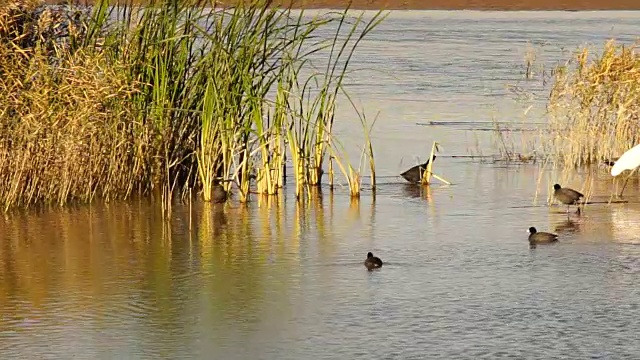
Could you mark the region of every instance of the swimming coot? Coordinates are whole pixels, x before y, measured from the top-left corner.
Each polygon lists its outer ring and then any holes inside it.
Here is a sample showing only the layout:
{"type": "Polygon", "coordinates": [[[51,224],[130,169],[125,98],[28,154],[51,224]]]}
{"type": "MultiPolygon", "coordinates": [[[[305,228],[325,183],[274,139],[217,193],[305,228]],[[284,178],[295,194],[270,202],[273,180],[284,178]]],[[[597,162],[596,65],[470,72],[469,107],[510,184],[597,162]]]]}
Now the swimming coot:
{"type": "MultiPolygon", "coordinates": [[[[406,180],[411,183],[416,183],[414,184],[420,183],[423,175],[431,159],[428,159],[425,163],[417,165],[404,172],[400,175],[406,180]]],[[[433,159],[435,163],[436,157],[434,154],[433,159]]]]}
{"type": "Polygon", "coordinates": [[[544,232],[537,232],[536,227],[531,227],[528,229],[529,235],[528,239],[531,247],[534,248],[539,244],[547,244],[559,241],[558,240],[558,235],[550,233],[544,232]]]}
{"type": "Polygon", "coordinates": [[[381,259],[377,257],[373,256],[372,252],[368,252],[367,257],[368,258],[364,261],[364,265],[368,268],[366,269],[371,270],[382,267],[383,263],[381,259]]]}

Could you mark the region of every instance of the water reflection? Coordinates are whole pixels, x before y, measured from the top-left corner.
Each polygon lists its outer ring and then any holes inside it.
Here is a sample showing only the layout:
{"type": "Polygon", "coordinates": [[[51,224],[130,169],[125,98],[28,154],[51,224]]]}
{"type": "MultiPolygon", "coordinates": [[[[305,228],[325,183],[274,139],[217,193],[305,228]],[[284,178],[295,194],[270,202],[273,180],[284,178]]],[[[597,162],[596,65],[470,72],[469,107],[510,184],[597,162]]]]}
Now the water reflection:
{"type": "Polygon", "coordinates": [[[577,221],[568,219],[563,221],[558,222],[555,226],[555,232],[560,233],[564,233],[579,232],[581,224],[577,221]]]}
{"type": "Polygon", "coordinates": [[[402,191],[404,195],[410,198],[418,198],[428,200],[430,199],[431,187],[414,184],[402,184],[402,191]]]}
{"type": "MultiPolygon", "coordinates": [[[[248,206],[229,206],[199,203],[175,208],[173,223],[163,223],[157,206],[141,202],[133,204],[125,203],[50,212],[43,215],[23,215],[2,224],[2,245],[0,256],[3,271],[0,275],[0,302],[3,316],[2,331],[15,330],[18,325],[39,332],[32,324],[43,324],[54,333],[67,328],[70,324],[55,322],[53,318],[57,313],[73,319],[85,319],[76,326],[94,328],[103,322],[110,328],[121,328],[135,320],[138,328],[157,329],[148,333],[149,341],[171,348],[175,341],[170,333],[184,326],[185,319],[204,317],[209,322],[241,322],[247,325],[257,321],[265,296],[276,296],[275,303],[286,304],[291,281],[277,274],[299,266],[300,241],[309,238],[309,231],[323,240],[318,242],[321,256],[332,257],[332,235],[324,232],[328,225],[322,202],[314,200],[307,204],[296,203],[292,212],[281,206],[273,206],[275,199],[267,199],[264,206],[256,211],[248,206]],[[276,284],[264,280],[274,276],[280,279],[276,284]]],[[[115,333],[114,341],[123,340],[115,333]]],[[[120,336],[132,336],[129,331],[120,336]]]]}
{"type": "Polygon", "coordinates": [[[640,205],[636,204],[628,205],[623,204],[621,205],[612,206],[611,210],[612,232],[612,238],[616,241],[627,244],[640,245],[640,205]]]}
{"type": "MultiPolygon", "coordinates": [[[[593,205],[582,217],[569,219],[549,212],[545,207],[513,208],[531,197],[504,197],[505,191],[515,186],[535,192],[535,180],[522,171],[522,176],[498,177],[495,173],[514,169],[479,167],[476,179],[483,187],[424,187],[428,201],[410,201],[405,183],[382,184],[375,200],[370,197],[350,200],[346,193],[326,193],[298,203],[289,194],[260,198],[249,204],[209,204],[198,202],[174,207],[172,223],[163,223],[159,206],[144,202],[121,203],[17,216],[2,223],[0,298],[3,317],[0,332],[21,335],[3,339],[0,352],[11,357],[33,354],[57,356],[173,357],[182,356],[204,357],[214,352],[225,358],[280,358],[298,358],[308,351],[356,358],[362,349],[355,345],[385,336],[386,355],[401,354],[400,345],[408,334],[428,342],[446,356],[480,356],[462,340],[455,340],[456,329],[463,327],[470,338],[488,342],[493,356],[513,336],[500,330],[503,324],[494,317],[471,318],[471,313],[501,314],[514,321],[509,309],[535,292],[552,298],[588,287],[592,293],[580,297],[581,306],[604,305],[599,294],[615,294],[618,306],[627,306],[621,295],[633,291],[628,278],[640,270],[636,226],[640,207],[593,205]],[[554,247],[539,247],[529,254],[524,229],[532,223],[541,223],[547,216],[562,240],[554,247]],[[367,274],[361,261],[368,250],[380,255],[388,265],[374,274],[367,274]],[[370,332],[375,318],[400,335],[391,337],[383,328],[370,332]],[[50,348],[35,345],[46,334],[50,348]],[[352,327],[353,336],[339,337],[352,327]],[[601,282],[600,276],[610,277],[612,282],[601,282]]],[[[628,321],[622,313],[605,313],[589,322],[590,326],[628,321]]],[[[563,326],[556,317],[527,320],[536,326],[563,326]]],[[[540,314],[565,303],[548,304],[539,301],[540,314]]],[[[558,347],[538,354],[563,354],[558,347]]],[[[584,341],[573,340],[588,348],[588,335],[584,341]]],[[[616,353],[624,353],[632,347],[622,347],[616,353]]]]}

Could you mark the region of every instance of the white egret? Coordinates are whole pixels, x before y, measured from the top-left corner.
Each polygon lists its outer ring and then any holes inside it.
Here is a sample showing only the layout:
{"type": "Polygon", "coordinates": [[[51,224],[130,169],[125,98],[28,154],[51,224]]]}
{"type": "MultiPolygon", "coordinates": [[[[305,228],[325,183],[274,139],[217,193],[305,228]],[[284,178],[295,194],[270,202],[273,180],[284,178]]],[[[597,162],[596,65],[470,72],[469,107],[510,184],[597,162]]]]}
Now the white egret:
{"type": "Polygon", "coordinates": [[[623,171],[628,170],[632,170],[627,177],[624,184],[619,196],[621,196],[625,188],[627,183],[631,176],[640,165],[640,144],[639,144],[623,153],[619,159],[615,161],[611,170],[611,175],[615,177],[622,173],[623,171]]]}

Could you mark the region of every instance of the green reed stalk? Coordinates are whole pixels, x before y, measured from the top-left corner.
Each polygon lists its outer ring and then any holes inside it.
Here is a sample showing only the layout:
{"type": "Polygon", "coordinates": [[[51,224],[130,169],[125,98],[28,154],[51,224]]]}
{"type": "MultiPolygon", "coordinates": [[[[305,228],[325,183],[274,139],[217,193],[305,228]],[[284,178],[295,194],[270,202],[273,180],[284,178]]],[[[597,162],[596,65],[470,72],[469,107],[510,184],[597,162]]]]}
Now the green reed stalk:
{"type": "Polygon", "coordinates": [[[67,46],[51,52],[44,47],[14,51],[19,42],[0,43],[0,98],[0,180],[0,198],[6,210],[16,205],[30,205],[42,202],[62,204],[72,200],[113,199],[159,191],[169,212],[174,190],[187,194],[192,187],[201,190],[204,200],[210,201],[217,181],[237,179],[242,201],[246,201],[253,172],[257,170],[260,192],[275,194],[282,183],[287,141],[294,164],[298,197],[305,184],[318,183],[323,159],[330,141],[337,95],[350,58],[358,43],[382,18],[378,15],[366,25],[362,35],[356,39],[354,25],[344,41],[339,37],[347,16],[346,11],[338,16],[308,19],[301,14],[294,17],[289,9],[273,9],[268,1],[259,0],[244,2],[235,8],[212,12],[214,1],[153,0],[145,7],[137,7],[131,2],[110,7],[107,0],[99,0],[84,30],[67,46]],[[315,74],[305,80],[300,75],[312,56],[324,50],[331,51],[325,74],[315,74]],[[317,41],[317,30],[337,22],[338,30],[331,41],[317,41]],[[53,66],[50,56],[57,56],[60,60],[53,66]]]}
{"type": "MultiPolygon", "coordinates": [[[[342,84],[347,73],[348,66],[353,55],[361,40],[387,16],[378,11],[367,23],[363,19],[364,13],[357,17],[345,36],[342,30],[346,23],[349,7],[336,20],[338,24],[332,40],[327,46],[329,53],[324,73],[310,77],[304,84],[303,91],[310,97],[312,85],[317,83],[317,78],[321,78],[318,93],[313,99],[306,113],[300,115],[300,119],[304,119],[304,124],[299,126],[300,132],[299,142],[304,152],[303,157],[309,159],[310,171],[306,173],[306,183],[313,185],[319,184],[330,135],[333,127],[336,101],[339,92],[343,90],[342,84]],[[364,23],[364,27],[356,38],[358,27],[364,23]],[[340,40],[340,35],[344,35],[344,40],[340,40]]],[[[300,109],[305,107],[301,104],[300,109]]]]}
{"type": "Polygon", "coordinates": [[[214,117],[215,96],[213,84],[209,82],[206,89],[205,96],[203,100],[203,107],[201,120],[202,122],[200,134],[200,146],[196,154],[198,165],[198,172],[202,186],[203,199],[206,201],[211,201],[214,187],[216,184],[217,172],[215,159],[217,158],[221,150],[218,133],[218,123],[214,117]]]}

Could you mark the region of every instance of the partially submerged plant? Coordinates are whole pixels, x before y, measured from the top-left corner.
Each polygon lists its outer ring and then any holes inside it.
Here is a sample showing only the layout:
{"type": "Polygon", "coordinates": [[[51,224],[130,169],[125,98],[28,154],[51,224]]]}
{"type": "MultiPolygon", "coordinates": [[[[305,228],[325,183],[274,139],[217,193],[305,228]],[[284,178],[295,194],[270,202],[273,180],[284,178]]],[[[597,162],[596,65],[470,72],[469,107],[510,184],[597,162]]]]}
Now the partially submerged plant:
{"type": "MultiPolygon", "coordinates": [[[[311,18],[270,6],[270,1],[256,0],[239,3],[235,8],[215,9],[215,1],[152,0],[144,7],[137,7],[132,1],[111,6],[107,0],[96,2],[90,19],[83,23],[81,31],[69,31],[65,47],[40,35],[26,45],[20,32],[33,27],[14,26],[28,8],[15,7],[17,13],[0,12],[0,32],[5,30],[0,47],[0,197],[5,208],[42,202],[63,204],[71,200],[90,201],[97,196],[107,199],[126,198],[133,194],[161,193],[169,213],[173,191],[189,194],[192,188],[201,191],[204,201],[210,201],[219,182],[228,190],[232,180],[237,183],[241,201],[247,201],[252,178],[259,193],[276,194],[284,182],[286,158],[293,160],[298,196],[304,186],[319,185],[325,156],[332,146],[337,94],[345,92],[342,85],[352,55],[361,40],[384,18],[379,12],[366,22],[361,14],[352,25],[346,11],[311,18]],[[326,64],[306,78],[302,75],[315,55],[329,51],[326,64]],[[317,31],[332,24],[338,25],[332,39],[318,40],[317,31]]],[[[369,154],[373,153],[367,127],[362,122],[369,144],[369,154]]]]}
{"type": "Polygon", "coordinates": [[[422,185],[429,185],[431,182],[431,178],[432,176],[444,183],[450,185],[451,183],[438,175],[433,173],[433,165],[436,151],[439,151],[438,143],[434,141],[432,145],[431,153],[430,154],[429,161],[422,177],[421,176],[421,181],[422,185]]]}

